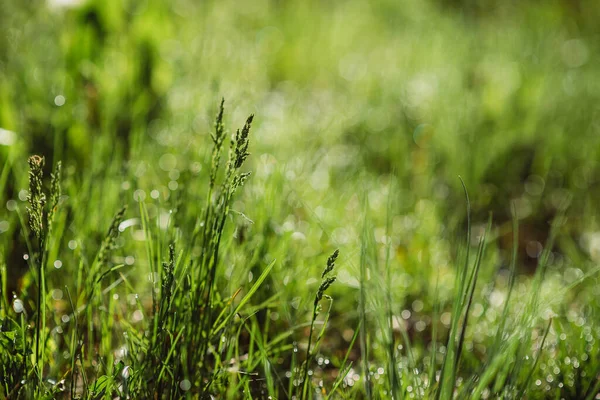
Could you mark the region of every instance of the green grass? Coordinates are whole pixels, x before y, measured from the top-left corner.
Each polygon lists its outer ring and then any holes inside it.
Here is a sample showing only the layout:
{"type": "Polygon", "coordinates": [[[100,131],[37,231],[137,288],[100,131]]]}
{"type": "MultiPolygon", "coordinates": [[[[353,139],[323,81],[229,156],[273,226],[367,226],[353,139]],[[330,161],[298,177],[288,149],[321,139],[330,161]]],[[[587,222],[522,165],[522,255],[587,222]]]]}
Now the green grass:
{"type": "Polygon", "coordinates": [[[0,398],[342,398],[536,398],[595,399],[600,389],[600,285],[598,281],[598,99],[598,9],[592,1],[534,3],[492,1],[484,5],[470,0],[345,2],[207,2],[150,0],[144,3],[115,0],[89,2],[65,8],[37,0],[0,5],[0,122],[0,398]]]}

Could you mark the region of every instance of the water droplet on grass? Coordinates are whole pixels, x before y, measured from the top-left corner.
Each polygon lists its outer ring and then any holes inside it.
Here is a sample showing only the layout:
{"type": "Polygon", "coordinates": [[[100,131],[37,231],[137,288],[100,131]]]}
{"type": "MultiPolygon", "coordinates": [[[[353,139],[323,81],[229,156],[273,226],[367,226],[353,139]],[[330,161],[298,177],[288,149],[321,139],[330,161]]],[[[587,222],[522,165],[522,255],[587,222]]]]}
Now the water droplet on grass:
{"type": "Polygon", "coordinates": [[[0,233],[6,232],[10,227],[10,223],[7,221],[3,221],[5,220],[1,221],[0,222],[0,233]]]}
{"type": "Polygon", "coordinates": [[[184,391],[188,391],[191,387],[191,383],[189,380],[185,379],[179,383],[180,388],[184,391]]]}
{"type": "Polygon", "coordinates": [[[54,99],[54,104],[59,107],[60,107],[64,105],[66,101],[66,98],[62,95],[57,95],[54,99]]]}
{"type": "Polygon", "coordinates": [[[133,312],[132,317],[132,322],[138,322],[142,320],[143,320],[143,313],[139,310],[137,310],[133,312]]]}
{"type": "Polygon", "coordinates": [[[14,200],[8,200],[6,204],[6,209],[7,207],[8,211],[15,211],[17,208],[17,202],[14,200]]]}
{"type": "Polygon", "coordinates": [[[168,153],[164,153],[159,160],[159,167],[164,171],[169,171],[175,168],[177,164],[177,158],[174,154],[168,153]]]}
{"type": "Polygon", "coordinates": [[[22,301],[23,300],[17,299],[13,301],[13,308],[16,313],[20,313],[24,311],[24,305],[22,301]]]}
{"type": "Polygon", "coordinates": [[[180,176],[180,172],[176,169],[174,169],[170,171],[168,175],[171,180],[174,181],[178,180],[180,176]]]}
{"type": "Polygon", "coordinates": [[[135,191],[133,195],[134,200],[138,202],[142,202],[145,200],[146,196],[145,190],[139,189],[135,191]]]}

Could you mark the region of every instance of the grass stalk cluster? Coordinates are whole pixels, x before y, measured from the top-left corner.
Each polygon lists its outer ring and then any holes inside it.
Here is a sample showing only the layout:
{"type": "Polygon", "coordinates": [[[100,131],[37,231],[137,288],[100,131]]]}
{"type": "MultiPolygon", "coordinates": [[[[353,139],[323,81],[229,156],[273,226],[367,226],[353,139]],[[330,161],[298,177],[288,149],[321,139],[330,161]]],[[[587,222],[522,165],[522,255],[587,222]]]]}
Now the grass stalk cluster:
{"type": "MultiPolygon", "coordinates": [[[[523,307],[513,311],[517,283],[518,215],[513,206],[513,242],[505,300],[484,354],[474,356],[474,332],[481,320],[474,310],[489,306],[481,289],[487,259],[486,250],[493,232],[492,218],[472,246],[471,206],[465,183],[461,179],[467,204],[466,239],[460,247],[451,303],[441,302],[438,271],[431,311],[430,339],[425,339],[408,326],[406,310],[401,310],[404,293],[397,291],[392,225],[396,199],[402,194],[390,187],[383,240],[375,240],[369,203],[365,195],[354,312],[334,308],[332,293],[337,290],[335,270],[340,251],[336,250],[327,259],[314,296],[298,296],[299,320],[286,327],[277,320],[283,294],[273,289],[277,262],[249,244],[227,223],[239,214],[235,196],[251,174],[245,169],[253,116],[248,117],[242,128],[231,135],[226,161],[222,162],[227,136],[223,100],[216,113],[206,185],[201,213],[184,213],[190,194],[175,199],[168,213],[157,213],[154,205],[137,195],[137,209],[124,202],[98,237],[96,249],[82,248],[74,257],[60,254],[68,249],[77,249],[78,241],[66,241],[71,213],[77,213],[77,206],[69,204],[72,188],[64,192],[61,162],[57,162],[48,183],[44,179],[44,157],[30,157],[27,219],[20,217],[20,230],[28,249],[25,257],[29,269],[12,298],[8,292],[6,260],[0,264],[2,296],[0,314],[1,376],[0,396],[11,399],[42,398],[96,399],[131,398],[177,399],[182,398],[275,398],[306,399],[354,398],[425,398],[446,399],[523,398],[540,382],[538,370],[549,368],[552,358],[549,340],[563,328],[551,315],[543,319],[542,289],[555,239],[564,220],[562,214],[556,218],[531,283],[531,295],[522,297],[523,307]],[[332,320],[344,318],[346,343],[333,350],[332,320]],[[138,241],[136,256],[123,257],[123,250],[130,240],[138,241]],[[248,281],[231,286],[236,269],[248,274],[248,281]],[[61,268],[73,279],[58,280],[53,271],[61,268]],[[237,265],[238,258],[259,266],[246,269],[237,265]],[[63,268],[61,259],[71,259],[63,268]],[[443,315],[450,315],[444,327],[443,315]]],[[[577,395],[592,400],[599,387],[593,374],[579,377],[577,395]]],[[[596,268],[572,281],[570,289],[594,275],[596,268]]],[[[587,361],[598,352],[586,347],[587,361]]]]}

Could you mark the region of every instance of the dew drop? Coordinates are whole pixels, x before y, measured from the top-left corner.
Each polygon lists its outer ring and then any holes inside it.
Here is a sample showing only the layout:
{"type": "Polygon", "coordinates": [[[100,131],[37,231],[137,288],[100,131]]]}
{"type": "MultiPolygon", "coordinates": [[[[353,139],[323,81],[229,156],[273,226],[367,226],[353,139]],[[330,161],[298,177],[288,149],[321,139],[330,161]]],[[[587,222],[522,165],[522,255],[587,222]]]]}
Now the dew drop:
{"type": "Polygon", "coordinates": [[[8,211],[15,211],[17,208],[17,202],[14,200],[8,200],[6,204],[8,211]]]}
{"type": "Polygon", "coordinates": [[[13,301],[13,308],[16,313],[22,313],[24,310],[24,305],[22,301],[23,300],[17,299],[13,301]]]}
{"type": "Polygon", "coordinates": [[[133,312],[132,317],[132,321],[134,322],[138,322],[142,320],[143,320],[143,313],[139,310],[137,310],[133,312]]]}
{"type": "Polygon", "coordinates": [[[66,98],[62,95],[57,95],[54,99],[54,101],[55,105],[60,107],[64,105],[66,101],[66,98]]]}
{"type": "Polygon", "coordinates": [[[60,300],[63,298],[63,294],[62,290],[58,289],[53,289],[51,293],[52,298],[55,300],[60,300]]]}
{"type": "Polygon", "coordinates": [[[188,391],[191,387],[191,383],[189,380],[185,379],[179,383],[180,388],[184,391],[188,391]]]}

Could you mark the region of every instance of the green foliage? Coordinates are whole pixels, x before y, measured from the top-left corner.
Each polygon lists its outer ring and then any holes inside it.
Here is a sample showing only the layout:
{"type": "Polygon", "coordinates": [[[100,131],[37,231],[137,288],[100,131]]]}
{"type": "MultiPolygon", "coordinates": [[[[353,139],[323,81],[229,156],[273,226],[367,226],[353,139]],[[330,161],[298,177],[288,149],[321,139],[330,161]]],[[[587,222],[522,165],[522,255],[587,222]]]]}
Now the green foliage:
{"type": "Polygon", "coordinates": [[[0,398],[395,398],[595,398],[599,390],[600,332],[598,186],[600,141],[598,133],[598,8],[592,0],[554,2],[445,0],[441,1],[252,2],[175,0],[58,2],[37,0],[2,4],[0,12],[0,116],[0,398]],[[221,93],[234,100],[226,109],[221,93]],[[464,187],[470,188],[465,209],[464,187]]]}

